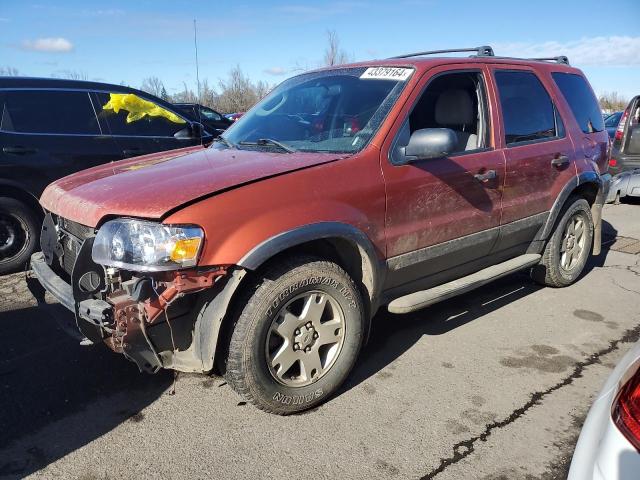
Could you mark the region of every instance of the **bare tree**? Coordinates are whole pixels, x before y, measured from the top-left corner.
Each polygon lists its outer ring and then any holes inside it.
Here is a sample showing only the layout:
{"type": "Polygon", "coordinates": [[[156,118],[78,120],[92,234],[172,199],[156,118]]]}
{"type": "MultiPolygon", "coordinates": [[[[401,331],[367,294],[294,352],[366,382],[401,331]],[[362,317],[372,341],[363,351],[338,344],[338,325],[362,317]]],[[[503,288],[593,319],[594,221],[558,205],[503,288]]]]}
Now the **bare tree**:
{"type": "Polygon", "coordinates": [[[611,92],[604,92],[600,95],[599,99],[599,103],[602,110],[611,111],[616,111],[623,110],[627,105],[628,101],[621,96],[617,91],[613,91],[611,92]]]}
{"type": "Polygon", "coordinates": [[[214,88],[210,86],[207,79],[205,79],[200,82],[200,95],[199,102],[203,105],[213,108],[217,101],[218,96],[214,88]]]}
{"type": "Polygon", "coordinates": [[[183,103],[197,103],[198,99],[196,94],[192,90],[188,88],[187,84],[183,81],[183,90],[175,94],[170,97],[170,101],[174,102],[183,103]]]}
{"type": "Polygon", "coordinates": [[[230,71],[226,80],[219,79],[219,85],[220,91],[217,97],[216,105],[217,109],[223,112],[238,112],[247,110],[259,100],[258,94],[255,87],[247,76],[246,77],[238,65],[230,71]]]}
{"type": "Polygon", "coordinates": [[[341,65],[350,61],[349,55],[341,48],[339,38],[335,30],[327,30],[327,36],[328,44],[324,54],[324,65],[327,66],[341,65]]]}
{"type": "Polygon", "coordinates": [[[154,96],[161,97],[164,86],[163,82],[159,78],[155,76],[151,76],[143,79],[140,89],[154,96]]]}
{"type": "Polygon", "coordinates": [[[263,81],[259,81],[254,87],[254,90],[256,94],[257,100],[260,100],[266,96],[273,88],[273,86],[268,84],[268,83],[263,81]]]}
{"type": "Polygon", "coordinates": [[[6,67],[0,67],[0,76],[19,76],[19,72],[16,68],[8,66],[4,66],[6,67]]]}
{"type": "Polygon", "coordinates": [[[73,70],[61,70],[63,71],[54,72],[52,75],[53,78],[62,78],[74,80],[84,80],[84,81],[88,80],[88,75],[86,72],[73,70]]]}

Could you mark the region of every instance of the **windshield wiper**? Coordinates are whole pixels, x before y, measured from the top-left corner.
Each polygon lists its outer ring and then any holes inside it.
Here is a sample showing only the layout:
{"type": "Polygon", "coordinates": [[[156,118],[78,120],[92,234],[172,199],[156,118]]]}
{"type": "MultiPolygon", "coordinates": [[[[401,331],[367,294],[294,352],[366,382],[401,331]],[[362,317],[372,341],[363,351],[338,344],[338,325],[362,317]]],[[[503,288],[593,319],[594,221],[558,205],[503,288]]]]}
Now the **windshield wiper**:
{"type": "Polygon", "coordinates": [[[234,144],[223,136],[218,136],[213,140],[222,143],[229,148],[236,148],[235,144],[234,144]]]}
{"type": "Polygon", "coordinates": [[[296,149],[276,140],[268,138],[261,138],[254,142],[239,142],[240,145],[272,145],[276,146],[289,153],[293,153],[297,151],[296,149]]]}

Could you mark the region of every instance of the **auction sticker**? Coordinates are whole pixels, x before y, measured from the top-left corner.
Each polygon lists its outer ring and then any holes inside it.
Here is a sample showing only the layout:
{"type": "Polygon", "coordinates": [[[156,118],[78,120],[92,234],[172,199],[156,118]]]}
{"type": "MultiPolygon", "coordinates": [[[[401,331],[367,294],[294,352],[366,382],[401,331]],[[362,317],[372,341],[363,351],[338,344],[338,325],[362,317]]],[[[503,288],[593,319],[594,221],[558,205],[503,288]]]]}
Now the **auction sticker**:
{"type": "Polygon", "coordinates": [[[362,74],[360,78],[365,79],[382,79],[400,81],[406,81],[414,70],[410,68],[392,67],[380,67],[370,67],[362,74]]]}

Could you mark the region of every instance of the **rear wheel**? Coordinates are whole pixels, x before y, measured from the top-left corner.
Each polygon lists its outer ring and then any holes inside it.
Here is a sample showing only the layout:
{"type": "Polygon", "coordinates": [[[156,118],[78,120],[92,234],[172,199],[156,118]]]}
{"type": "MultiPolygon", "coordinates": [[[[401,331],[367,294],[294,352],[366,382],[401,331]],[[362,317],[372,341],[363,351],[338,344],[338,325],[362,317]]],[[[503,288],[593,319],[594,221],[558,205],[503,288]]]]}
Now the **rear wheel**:
{"type": "Polygon", "coordinates": [[[37,245],[39,236],[40,222],[33,210],[23,203],[15,199],[7,197],[0,197],[0,274],[15,272],[24,268],[37,245]]]}
{"type": "Polygon", "coordinates": [[[239,394],[262,410],[283,415],[298,412],[314,407],[332,395],[346,378],[354,364],[361,346],[365,321],[363,304],[359,291],[350,277],[335,263],[308,257],[297,257],[266,269],[263,275],[238,303],[242,306],[231,338],[225,375],[228,382],[239,394]]]}
{"type": "Polygon", "coordinates": [[[574,283],[583,271],[591,251],[592,246],[594,226],[590,206],[584,198],[573,197],[568,200],[563,212],[556,225],[555,229],[544,250],[540,264],[536,265],[532,271],[532,277],[536,282],[553,287],[563,287],[574,283]]]}

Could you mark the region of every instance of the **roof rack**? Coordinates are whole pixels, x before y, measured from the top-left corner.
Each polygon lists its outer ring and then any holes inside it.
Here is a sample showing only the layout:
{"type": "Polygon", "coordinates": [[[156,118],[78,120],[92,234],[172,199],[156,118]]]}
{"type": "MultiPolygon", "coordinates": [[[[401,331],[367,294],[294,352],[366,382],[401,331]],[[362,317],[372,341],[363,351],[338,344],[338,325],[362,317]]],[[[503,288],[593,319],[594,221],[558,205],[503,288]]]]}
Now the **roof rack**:
{"type": "Polygon", "coordinates": [[[494,56],[493,50],[491,46],[480,46],[478,47],[469,48],[437,50],[429,51],[419,52],[391,57],[389,58],[395,59],[408,58],[412,57],[428,55],[446,53],[471,52],[475,52],[478,57],[490,56],[494,56]]]}
{"type": "MultiPolygon", "coordinates": [[[[419,56],[448,53],[475,52],[475,57],[495,57],[494,51],[492,47],[487,45],[478,47],[455,49],[449,49],[426,51],[390,57],[392,59],[399,59],[419,56]]],[[[570,64],[567,56],[557,56],[553,57],[529,58],[520,58],[524,60],[541,61],[552,61],[558,63],[569,65],[570,64]]],[[[516,59],[519,57],[496,57],[497,58],[512,58],[516,59]]]]}
{"type": "Polygon", "coordinates": [[[567,56],[558,56],[554,57],[546,57],[534,58],[530,58],[527,60],[542,61],[552,61],[558,63],[569,65],[570,65],[569,61],[567,56]]]}

